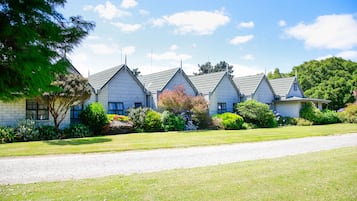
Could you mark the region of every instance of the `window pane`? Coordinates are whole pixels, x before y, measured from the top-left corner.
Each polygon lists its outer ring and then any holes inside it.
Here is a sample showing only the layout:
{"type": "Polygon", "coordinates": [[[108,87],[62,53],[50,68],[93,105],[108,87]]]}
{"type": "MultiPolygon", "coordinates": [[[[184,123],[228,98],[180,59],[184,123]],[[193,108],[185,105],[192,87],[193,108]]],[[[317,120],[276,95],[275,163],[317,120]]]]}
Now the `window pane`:
{"type": "Polygon", "coordinates": [[[37,108],[37,102],[34,100],[26,100],[26,109],[31,110],[36,110],[37,108]]]}
{"type": "Polygon", "coordinates": [[[35,110],[27,110],[26,113],[26,119],[30,119],[35,120],[37,119],[36,113],[37,114],[35,110]]]}
{"type": "Polygon", "coordinates": [[[49,119],[49,115],[48,110],[39,110],[38,113],[38,118],[36,119],[41,120],[48,120],[49,119]]]}

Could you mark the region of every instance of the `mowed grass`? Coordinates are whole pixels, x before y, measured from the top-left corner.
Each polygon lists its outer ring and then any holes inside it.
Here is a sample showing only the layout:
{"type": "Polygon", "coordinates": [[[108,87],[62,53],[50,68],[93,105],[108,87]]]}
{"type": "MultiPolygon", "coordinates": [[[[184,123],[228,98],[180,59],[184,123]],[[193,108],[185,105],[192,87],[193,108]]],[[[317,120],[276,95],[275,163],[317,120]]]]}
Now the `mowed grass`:
{"type": "Polygon", "coordinates": [[[24,185],[6,185],[0,186],[0,200],[118,200],[194,200],[270,200],[309,200],[313,201],[318,200],[357,200],[357,146],[299,155],[275,159],[252,161],[200,168],[175,170],[127,176],[113,176],[101,178],[72,181],[28,184],[24,185]]]}
{"type": "Polygon", "coordinates": [[[90,153],[97,152],[113,152],[133,150],[142,150],[164,148],[170,148],[213,145],[237,143],[275,140],[297,138],[312,136],[319,136],[341,134],[357,132],[357,124],[332,124],[334,125],[314,126],[300,127],[294,126],[266,129],[237,130],[233,131],[219,130],[184,132],[141,133],[137,134],[115,135],[76,139],[57,140],[49,141],[26,142],[18,143],[0,144],[0,157],[13,156],[26,156],[35,155],[58,154],[90,153]]]}

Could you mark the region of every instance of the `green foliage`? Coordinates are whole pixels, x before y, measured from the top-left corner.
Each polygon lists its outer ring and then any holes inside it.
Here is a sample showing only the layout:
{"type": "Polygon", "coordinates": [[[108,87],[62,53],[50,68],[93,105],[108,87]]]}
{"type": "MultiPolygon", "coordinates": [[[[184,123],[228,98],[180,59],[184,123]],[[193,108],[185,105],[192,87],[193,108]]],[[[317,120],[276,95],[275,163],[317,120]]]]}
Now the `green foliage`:
{"type": "Polygon", "coordinates": [[[92,136],[89,129],[86,125],[82,124],[71,124],[68,128],[64,129],[64,133],[66,138],[79,138],[88,137],[92,136]]]}
{"type": "Polygon", "coordinates": [[[340,58],[333,57],[320,61],[314,60],[306,62],[303,65],[295,66],[290,74],[291,76],[295,75],[295,71],[299,72],[298,73],[298,80],[301,87],[304,92],[305,96],[313,98],[327,99],[332,101],[328,104],[328,108],[335,110],[345,107],[346,104],[355,101],[352,94],[353,90],[356,90],[357,82],[357,63],[347,60],[340,58]]]}
{"type": "Polygon", "coordinates": [[[161,114],[161,118],[163,126],[165,131],[180,131],[184,130],[185,126],[185,123],[182,117],[182,116],[177,115],[177,116],[173,113],[168,111],[165,111],[161,114]]]}
{"type": "Polygon", "coordinates": [[[297,119],[292,117],[280,117],[278,120],[278,124],[282,126],[289,125],[296,125],[297,123],[297,119]]]}
{"type": "Polygon", "coordinates": [[[55,9],[59,7],[62,8],[66,1],[60,0],[39,0],[33,1],[11,0],[2,0],[0,3],[0,45],[1,56],[0,69],[1,78],[0,81],[0,99],[5,101],[28,96],[33,97],[41,95],[44,91],[48,91],[53,87],[49,86],[55,77],[55,74],[64,72],[71,62],[63,55],[72,51],[75,46],[79,44],[84,37],[94,28],[94,24],[83,20],[78,16],[66,18],[55,9]]]}
{"type": "Polygon", "coordinates": [[[129,121],[129,117],[124,115],[112,114],[107,114],[106,117],[107,115],[108,122],[112,122],[113,120],[118,121],[127,122],[129,121]]]}
{"type": "Polygon", "coordinates": [[[268,80],[281,78],[288,77],[288,75],[284,73],[281,73],[279,68],[275,68],[273,72],[269,72],[267,75],[267,78],[270,79],[268,80]]]}
{"type": "Polygon", "coordinates": [[[243,122],[244,122],[242,117],[236,114],[227,112],[226,113],[214,115],[213,118],[214,119],[218,119],[220,120],[214,122],[219,122],[218,127],[219,128],[227,130],[237,130],[242,128],[243,122]]]}
{"type": "Polygon", "coordinates": [[[205,64],[199,65],[198,64],[199,70],[199,72],[198,73],[194,73],[194,75],[200,75],[207,74],[211,73],[216,72],[226,71],[228,67],[228,74],[231,75],[232,75],[234,71],[233,70],[233,66],[228,64],[228,63],[224,61],[221,61],[214,66],[210,63],[212,62],[206,62],[205,64]]]}
{"type": "Polygon", "coordinates": [[[340,121],[338,114],[335,111],[325,110],[321,112],[321,111],[317,109],[313,103],[309,102],[304,104],[300,111],[300,117],[310,121],[314,124],[320,125],[321,124],[328,124],[339,123],[340,121]]]}
{"type": "Polygon", "coordinates": [[[15,132],[13,128],[9,127],[0,127],[0,143],[10,143],[15,141],[15,132]]]}
{"type": "Polygon", "coordinates": [[[39,131],[37,127],[36,128],[36,123],[34,120],[26,119],[25,120],[21,120],[19,121],[15,130],[16,130],[16,138],[21,141],[31,141],[38,140],[39,138],[39,131]]]}
{"type": "Polygon", "coordinates": [[[313,125],[313,122],[310,121],[303,118],[296,118],[296,123],[297,121],[296,125],[299,126],[309,126],[313,125]]]}
{"type": "Polygon", "coordinates": [[[47,125],[43,126],[42,126],[38,128],[39,130],[39,139],[42,140],[49,140],[58,139],[61,135],[60,131],[57,130],[56,127],[47,125]]]}
{"type": "Polygon", "coordinates": [[[49,111],[54,121],[54,125],[58,131],[62,121],[65,119],[67,114],[71,107],[77,105],[81,104],[90,97],[91,93],[91,89],[88,83],[88,80],[80,75],[72,73],[67,74],[62,74],[56,75],[56,80],[50,84],[56,88],[51,91],[44,93],[41,99],[47,106],[48,104],[49,111]]]}
{"type": "Polygon", "coordinates": [[[142,131],[144,130],[146,114],[150,109],[151,108],[144,108],[140,107],[138,108],[132,108],[128,109],[128,115],[129,119],[133,122],[134,126],[134,128],[138,131],[142,131]]]}
{"type": "Polygon", "coordinates": [[[357,104],[349,104],[344,110],[343,112],[338,113],[339,119],[342,121],[340,122],[351,123],[357,123],[357,104]]]}
{"type": "Polygon", "coordinates": [[[252,123],[259,127],[264,128],[268,128],[277,127],[278,125],[276,119],[275,121],[275,116],[273,112],[269,109],[269,106],[263,103],[258,102],[254,100],[249,100],[238,104],[237,107],[238,114],[242,116],[245,122],[250,123],[252,123]]]}
{"type": "Polygon", "coordinates": [[[161,117],[160,113],[157,112],[153,110],[148,110],[145,117],[144,126],[144,131],[149,132],[162,131],[162,124],[161,117]]]}
{"type": "Polygon", "coordinates": [[[94,135],[98,135],[102,133],[101,132],[103,128],[106,124],[108,122],[107,117],[105,113],[104,108],[101,103],[95,102],[89,105],[81,112],[80,117],[82,123],[87,126],[94,135]]]}
{"type": "Polygon", "coordinates": [[[258,128],[255,124],[251,123],[244,122],[242,126],[242,129],[254,129],[258,128]]]}

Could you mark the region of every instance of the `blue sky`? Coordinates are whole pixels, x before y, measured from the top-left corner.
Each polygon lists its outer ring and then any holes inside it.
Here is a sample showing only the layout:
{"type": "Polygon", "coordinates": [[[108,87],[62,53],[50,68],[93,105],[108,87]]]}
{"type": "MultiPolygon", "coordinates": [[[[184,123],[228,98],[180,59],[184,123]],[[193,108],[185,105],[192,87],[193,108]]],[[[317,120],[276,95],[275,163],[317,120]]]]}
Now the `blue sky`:
{"type": "Polygon", "coordinates": [[[188,75],[198,71],[197,65],[210,61],[213,65],[223,60],[234,66],[234,76],[240,76],[272,71],[276,66],[283,72],[289,72],[292,67],[313,59],[321,59],[333,56],[338,56],[357,62],[357,1],[353,0],[227,0],[220,1],[210,0],[112,0],[105,1],[96,0],[68,0],[64,8],[60,10],[66,17],[75,15],[79,15],[87,20],[95,22],[96,26],[95,30],[69,55],[75,67],[85,76],[116,66],[125,62],[125,55],[127,55],[127,65],[131,68],[139,68],[143,75],[180,66],[182,59],[182,67],[188,75]]]}

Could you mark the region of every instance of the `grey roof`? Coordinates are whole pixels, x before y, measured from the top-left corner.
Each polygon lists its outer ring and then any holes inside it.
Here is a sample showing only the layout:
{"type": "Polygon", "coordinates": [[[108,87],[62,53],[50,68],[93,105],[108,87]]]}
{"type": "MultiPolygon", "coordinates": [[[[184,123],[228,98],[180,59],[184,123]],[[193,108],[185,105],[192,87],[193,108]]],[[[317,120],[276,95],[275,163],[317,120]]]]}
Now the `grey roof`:
{"type": "Polygon", "coordinates": [[[169,70],[161,71],[159,72],[146,75],[140,76],[138,78],[144,85],[148,90],[154,93],[155,93],[158,91],[162,91],[168,83],[180,69],[181,68],[174,68],[169,70]]]}
{"type": "Polygon", "coordinates": [[[223,78],[225,76],[226,72],[224,71],[220,72],[212,73],[196,76],[190,76],[189,78],[196,87],[199,92],[200,93],[205,94],[209,94],[209,93],[214,91],[217,86],[223,78]]]}
{"type": "Polygon", "coordinates": [[[278,101],[276,102],[319,102],[324,103],[326,104],[331,102],[330,100],[320,99],[312,98],[296,97],[292,97],[288,98],[285,98],[278,101]]]}
{"type": "Polygon", "coordinates": [[[238,88],[241,93],[247,96],[249,96],[255,93],[264,76],[266,75],[262,74],[258,74],[256,75],[251,75],[247,76],[237,77],[233,79],[234,83],[236,84],[238,88]]]}
{"type": "Polygon", "coordinates": [[[98,90],[102,88],[119,70],[125,66],[126,65],[120,65],[115,67],[114,67],[100,72],[89,76],[88,79],[89,83],[92,85],[95,90],[98,90]]]}
{"type": "Polygon", "coordinates": [[[295,77],[290,77],[286,78],[281,78],[269,80],[270,83],[275,93],[280,96],[283,97],[287,96],[295,80],[295,77]]]}

